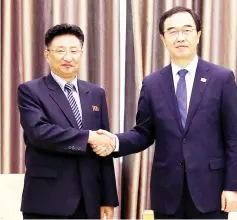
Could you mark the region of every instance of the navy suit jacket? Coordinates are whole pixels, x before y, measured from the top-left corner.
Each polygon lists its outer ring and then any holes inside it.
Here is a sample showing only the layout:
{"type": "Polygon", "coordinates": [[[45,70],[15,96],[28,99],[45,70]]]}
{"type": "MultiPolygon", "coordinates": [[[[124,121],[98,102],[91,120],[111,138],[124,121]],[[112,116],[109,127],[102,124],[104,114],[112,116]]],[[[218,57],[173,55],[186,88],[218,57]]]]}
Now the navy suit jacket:
{"type": "Polygon", "coordinates": [[[153,73],[144,79],[139,100],[136,121],[136,126],[131,130],[122,134],[118,134],[119,142],[119,152],[114,154],[114,156],[122,156],[142,151],[152,144],[155,139],[155,150],[152,170],[150,190],[151,196],[151,208],[155,211],[171,214],[175,213],[179,205],[182,194],[184,175],[185,170],[183,161],[185,160],[188,185],[191,196],[198,210],[202,212],[209,212],[221,209],[221,194],[223,190],[232,190],[237,191],[237,91],[235,82],[233,72],[224,68],[199,59],[196,72],[185,128],[183,128],[181,122],[175,94],[171,66],[169,65],[159,71],[153,73]]]}
{"type": "Polygon", "coordinates": [[[71,108],[65,95],[59,86],[50,74],[47,76],[21,84],[18,89],[18,99],[21,124],[24,131],[24,138],[26,146],[26,171],[21,210],[28,213],[65,216],[71,215],[75,212],[82,194],[87,212],[89,218],[100,218],[100,206],[106,205],[113,206],[117,206],[118,202],[113,162],[113,157],[100,157],[95,154],[87,144],[89,132],[89,130],[94,130],[101,129],[109,130],[108,114],[105,93],[103,89],[93,84],[84,81],[78,80],[78,85],[82,110],[82,120],[83,128],[79,130],[71,108]],[[97,106],[100,111],[93,111],[92,105],[97,106]]]}

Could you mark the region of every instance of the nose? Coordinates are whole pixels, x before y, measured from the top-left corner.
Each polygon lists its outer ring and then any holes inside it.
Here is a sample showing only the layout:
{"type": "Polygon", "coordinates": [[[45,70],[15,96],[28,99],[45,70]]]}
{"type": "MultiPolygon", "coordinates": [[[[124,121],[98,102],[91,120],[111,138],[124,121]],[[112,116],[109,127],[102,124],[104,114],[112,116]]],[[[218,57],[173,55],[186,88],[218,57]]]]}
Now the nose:
{"type": "Polygon", "coordinates": [[[64,60],[68,62],[72,61],[72,56],[70,52],[68,51],[67,51],[64,57],[64,60]]]}
{"type": "Polygon", "coordinates": [[[182,31],[180,31],[178,32],[177,41],[180,42],[181,42],[185,40],[185,37],[182,31]]]}

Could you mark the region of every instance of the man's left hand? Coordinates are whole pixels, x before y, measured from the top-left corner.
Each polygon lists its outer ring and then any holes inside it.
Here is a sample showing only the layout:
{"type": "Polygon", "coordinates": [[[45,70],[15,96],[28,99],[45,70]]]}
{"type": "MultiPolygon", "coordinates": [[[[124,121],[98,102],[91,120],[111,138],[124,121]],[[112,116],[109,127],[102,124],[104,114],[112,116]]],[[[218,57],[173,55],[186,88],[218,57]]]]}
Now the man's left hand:
{"type": "Polygon", "coordinates": [[[221,202],[222,206],[221,210],[225,212],[236,212],[237,210],[237,192],[235,191],[223,191],[222,193],[221,202]]]}
{"type": "Polygon", "coordinates": [[[114,215],[114,207],[110,206],[101,206],[100,209],[100,214],[101,212],[100,216],[101,220],[108,219],[113,219],[114,215]]]}

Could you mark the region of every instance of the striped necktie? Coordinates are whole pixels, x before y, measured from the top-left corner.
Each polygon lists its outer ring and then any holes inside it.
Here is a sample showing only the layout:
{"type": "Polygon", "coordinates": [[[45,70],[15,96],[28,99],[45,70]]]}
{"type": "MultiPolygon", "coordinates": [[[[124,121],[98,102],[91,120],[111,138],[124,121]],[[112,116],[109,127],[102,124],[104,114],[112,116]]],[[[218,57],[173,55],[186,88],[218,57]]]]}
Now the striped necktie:
{"type": "Polygon", "coordinates": [[[75,89],[74,85],[70,83],[66,83],[65,86],[66,91],[68,92],[68,96],[67,97],[72,110],[74,115],[79,128],[80,130],[82,127],[82,121],[80,113],[77,105],[75,100],[73,96],[73,89],[75,89]]]}
{"type": "Polygon", "coordinates": [[[187,116],[187,93],[186,82],[185,77],[188,71],[185,69],[181,69],[178,73],[180,77],[178,83],[177,82],[176,94],[178,106],[181,118],[181,121],[184,129],[185,125],[187,116]]]}

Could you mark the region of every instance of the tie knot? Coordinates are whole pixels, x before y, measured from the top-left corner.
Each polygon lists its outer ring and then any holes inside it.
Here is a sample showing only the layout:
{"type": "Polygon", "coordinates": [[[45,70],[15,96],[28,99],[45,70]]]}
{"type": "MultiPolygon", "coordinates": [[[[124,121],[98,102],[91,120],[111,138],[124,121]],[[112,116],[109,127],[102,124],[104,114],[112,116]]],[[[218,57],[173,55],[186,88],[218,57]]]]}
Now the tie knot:
{"type": "Polygon", "coordinates": [[[65,89],[68,89],[66,90],[72,91],[74,89],[74,85],[71,83],[66,83],[65,85],[65,89]]]}
{"type": "Polygon", "coordinates": [[[186,69],[180,69],[182,70],[178,71],[178,73],[180,76],[181,77],[185,77],[188,72],[186,69]]]}

